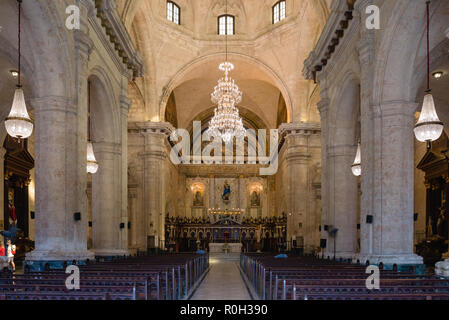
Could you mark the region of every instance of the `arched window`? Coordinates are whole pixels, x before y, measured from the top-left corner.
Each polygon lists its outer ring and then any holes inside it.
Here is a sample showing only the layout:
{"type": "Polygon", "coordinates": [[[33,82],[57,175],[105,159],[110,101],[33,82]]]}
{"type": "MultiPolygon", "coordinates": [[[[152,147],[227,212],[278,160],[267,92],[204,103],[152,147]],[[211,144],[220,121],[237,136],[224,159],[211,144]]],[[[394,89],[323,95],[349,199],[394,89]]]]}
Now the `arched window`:
{"type": "Polygon", "coordinates": [[[234,35],[235,33],[235,21],[234,16],[230,15],[222,15],[218,17],[218,34],[221,35],[234,35]]]}
{"type": "Polygon", "coordinates": [[[180,17],[181,11],[180,13],[180,8],[178,5],[171,1],[167,1],[167,18],[168,20],[177,24],[180,25],[180,17]]]}
{"type": "Polygon", "coordinates": [[[273,24],[275,24],[285,19],[286,17],[286,2],[287,1],[283,0],[278,2],[273,6],[272,10],[273,14],[273,24]]]}

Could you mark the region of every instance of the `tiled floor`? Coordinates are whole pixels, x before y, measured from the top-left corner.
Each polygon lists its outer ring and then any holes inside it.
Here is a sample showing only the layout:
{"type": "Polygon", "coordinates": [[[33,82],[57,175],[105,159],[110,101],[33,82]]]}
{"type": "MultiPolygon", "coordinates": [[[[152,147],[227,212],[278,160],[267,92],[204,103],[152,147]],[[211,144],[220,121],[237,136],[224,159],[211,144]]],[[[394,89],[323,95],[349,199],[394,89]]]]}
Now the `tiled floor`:
{"type": "Polygon", "coordinates": [[[230,259],[223,259],[211,257],[210,262],[211,268],[208,274],[190,300],[252,300],[245,285],[241,277],[238,265],[238,261],[234,261],[230,259]]]}

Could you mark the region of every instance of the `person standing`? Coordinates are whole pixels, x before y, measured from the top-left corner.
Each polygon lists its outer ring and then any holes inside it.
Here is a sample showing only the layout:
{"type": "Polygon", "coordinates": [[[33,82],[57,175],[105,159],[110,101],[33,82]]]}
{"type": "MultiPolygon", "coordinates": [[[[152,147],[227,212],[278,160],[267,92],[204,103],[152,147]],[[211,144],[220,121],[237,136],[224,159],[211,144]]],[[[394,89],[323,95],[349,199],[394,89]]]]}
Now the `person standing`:
{"type": "Polygon", "coordinates": [[[11,243],[11,240],[8,239],[7,242],[7,249],[8,265],[8,267],[10,263],[12,267],[12,271],[15,272],[15,269],[14,256],[16,253],[16,246],[11,243]]]}

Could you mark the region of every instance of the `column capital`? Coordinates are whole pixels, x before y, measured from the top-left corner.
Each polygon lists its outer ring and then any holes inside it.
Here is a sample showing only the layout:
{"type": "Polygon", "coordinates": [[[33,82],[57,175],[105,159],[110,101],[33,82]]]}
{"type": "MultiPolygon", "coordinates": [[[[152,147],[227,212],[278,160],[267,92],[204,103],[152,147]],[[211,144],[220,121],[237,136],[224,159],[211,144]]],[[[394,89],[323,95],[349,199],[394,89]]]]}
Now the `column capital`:
{"type": "Polygon", "coordinates": [[[321,128],[319,124],[311,123],[283,123],[279,128],[279,134],[282,138],[286,138],[287,136],[294,135],[301,135],[308,136],[313,135],[320,134],[321,130],[321,128]]]}
{"type": "Polygon", "coordinates": [[[132,102],[127,95],[120,95],[120,106],[123,112],[126,112],[127,115],[132,102]]]}
{"type": "Polygon", "coordinates": [[[164,135],[168,138],[175,129],[174,128],[170,123],[164,122],[153,122],[149,121],[147,122],[133,122],[129,123],[128,127],[128,131],[131,132],[135,133],[139,133],[145,136],[150,135],[164,135]]]}
{"type": "Polygon", "coordinates": [[[326,115],[329,109],[330,104],[330,100],[328,99],[322,99],[318,102],[317,107],[322,117],[326,115]]]}

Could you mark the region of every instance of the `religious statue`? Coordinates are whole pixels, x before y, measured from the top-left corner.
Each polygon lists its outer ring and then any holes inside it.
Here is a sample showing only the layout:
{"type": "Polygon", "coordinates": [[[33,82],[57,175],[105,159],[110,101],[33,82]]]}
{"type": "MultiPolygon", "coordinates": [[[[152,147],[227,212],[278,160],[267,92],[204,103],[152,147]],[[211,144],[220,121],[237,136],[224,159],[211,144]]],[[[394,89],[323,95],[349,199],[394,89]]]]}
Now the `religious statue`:
{"type": "Polygon", "coordinates": [[[224,201],[228,201],[230,200],[230,196],[231,190],[230,186],[227,181],[225,181],[224,186],[224,191],[222,195],[223,202],[224,201]]]}
{"type": "Polygon", "coordinates": [[[9,224],[12,225],[16,225],[17,223],[17,219],[16,210],[14,204],[14,196],[12,192],[11,191],[8,195],[8,210],[9,224]]]}
{"type": "Polygon", "coordinates": [[[441,237],[445,239],[447,239],[448,234],[446,218],[446,211],[442,206],[440,209],[440,213],[437,220],[437,234],[441,237]]]}
{"type": "Polygon", "coordinates": [[[260,197],[257,191],[254,190],[251,194],[251,206],[260,206],[260,197]]]}
{"type": "Polygon", "coordinates": [[[203,197],[200,191],[196,191],[193,203],[194,206],[198,206],[199,207],[203,206],[203,197]]]}

